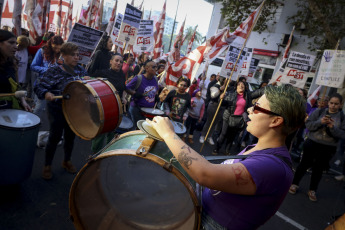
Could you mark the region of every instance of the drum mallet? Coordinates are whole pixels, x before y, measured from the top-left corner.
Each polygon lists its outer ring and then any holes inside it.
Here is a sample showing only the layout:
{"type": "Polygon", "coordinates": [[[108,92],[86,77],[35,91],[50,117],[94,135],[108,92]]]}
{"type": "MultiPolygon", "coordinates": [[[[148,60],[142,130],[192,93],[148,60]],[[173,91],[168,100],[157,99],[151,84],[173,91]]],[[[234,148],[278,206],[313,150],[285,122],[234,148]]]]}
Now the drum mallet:
{"type": "Polygon", "coordinates": [[[16,98],[20,98],[28,96],[27,95],[27,91],[17,91],[14,93],[4,93],[0,94],[0,97],[2,97],[15,96],[16,98]]]}
{"type": "Polygon", "coordinates": [[[54,95],[53,99],[66,99],[67,100],[71,98],[72,97],[68,94],[63,95],[55,96],[54,95]]]}

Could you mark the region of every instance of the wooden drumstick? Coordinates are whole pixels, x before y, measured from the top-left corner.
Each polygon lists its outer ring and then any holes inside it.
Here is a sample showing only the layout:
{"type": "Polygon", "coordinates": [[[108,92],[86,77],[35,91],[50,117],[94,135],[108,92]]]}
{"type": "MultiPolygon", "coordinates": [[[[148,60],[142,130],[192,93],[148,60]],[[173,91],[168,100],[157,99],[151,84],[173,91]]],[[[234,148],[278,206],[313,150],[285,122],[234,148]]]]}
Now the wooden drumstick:
{"type": "Polygon", "coordinates": [[[65,95],[53,96],[53,99],[70,99],[70,95],[68,94],[65,95]]]}
{"type": "Polygon", "coordinates": [[[4,93],[0,94],[0,97],[2,97],[15,96],[17,98],[26,97],[27,95],[27,91],[17,91],[14,93],[4,93]]]}
{"type": "Polygon", "coordinates": [[[158,102],[156,102],[154,106],[153,110],[155,110],[158,102]]]}

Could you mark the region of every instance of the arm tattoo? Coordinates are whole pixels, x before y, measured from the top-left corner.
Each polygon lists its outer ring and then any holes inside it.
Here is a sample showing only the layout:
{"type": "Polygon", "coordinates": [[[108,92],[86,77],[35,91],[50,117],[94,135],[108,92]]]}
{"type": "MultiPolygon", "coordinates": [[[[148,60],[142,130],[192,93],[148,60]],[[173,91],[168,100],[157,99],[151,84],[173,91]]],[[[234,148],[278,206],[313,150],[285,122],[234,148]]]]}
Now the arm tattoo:
{"type": "Polygon", "coordinates": [[[179,153],[178,157],[178,161],[188,169],[189,169],[189,167],[192,163],[193,160],[197,160],[197,158],[194,158],[188,155],[188,153],[186,153],[182,151],[182,152],[179,153]]]}
{"type": "Polygon", "coordinates": [[[186,147],[189,152],[190,154],[191,152],[190,147],[186,145],[185,145],[180,149],[185,149],[186,147]]]}
{"type": "Polygon", "coordinates": [[[240,165],[233,165],[232,168],[233,173],[234,171],[236,183],[238,185],[247,185],[250,181],[246,172],[245,171],[244,166],[240,165]]]}

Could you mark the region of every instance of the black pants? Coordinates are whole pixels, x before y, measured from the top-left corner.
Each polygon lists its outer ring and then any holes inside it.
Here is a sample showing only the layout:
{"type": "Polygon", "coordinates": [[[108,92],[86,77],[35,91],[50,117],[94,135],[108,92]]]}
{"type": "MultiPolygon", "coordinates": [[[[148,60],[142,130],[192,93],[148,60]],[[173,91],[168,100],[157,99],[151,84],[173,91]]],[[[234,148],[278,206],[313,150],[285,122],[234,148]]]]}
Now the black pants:
{"type": "MultiPolygon", "coordinates": [[[[201,133],[201,136],[206,136],[208,130],[210,126],[216,111],[218,106],[218,104],[217,102],[213,102],[211,101],[208,105],[208,107],[206,111],[207,115],[207,119],[204,125],[203,129],[201,133]]],[[[212,135],[214,131],[216,132],[221,129],[220,128],[219,126],[222,126],[222,124],[218,125],[218,129],[217,126],[217,125],[219,121],[222,122],[222,118],[224,110],[223,106],[222,108],[221,106],[214,121],[213,126],[210,131],[209,136],[209,137],[212,136],[212,135]]],[[[218,137],[218,132],[217,135],[218,137]]]]}
{"type": "Polygon", "coordinates": [[[228,126],[228,122],[227,120],[223,120],[223,124],[220,136],[219,137],[216,144],[216,149],[218,152],[221,148],[225,140],[226,142],[226,153],[229,155],[232,144],[236,136],[241,130],[242,129],[235,128],[231,128],[228,126]]]}
{"type": "Polygon", "coordinates": [[[186,126],[187,131],[186,134],[188,133],[188,129],[190,128],[189,135],[192,136],[193,136],[194,131],[196,127],[197,121],[198,123],[198,118],[194,118],[190,116],[188,116],[188,117],[185,124],[186,126]]]}
{"type": "Polygon", "coordinates": [[[332,158],[336,150],[336,146],[324,145],[308,139],[304,142],[303,149],[303,153],[301,161],[296,170],[295,175],[292,183],[298,185],[300,181],[304,175],[307,169],[311,167],[312,171],[311,179],[309,189],[316,191],[318,187],[319,182],[321,181],[323,170],[327,169],[329,162],[332,158]]]}
{"type": "Polygon", "coordinates": [[[61,107],[52,106],[49,102],[47,107],[48,117],[50,128],[48,142],[45,151],[46,154],[45,165],[51,165],[53,160],[57,145],[61,139],[62,134],[64,133],[64,161],[70,161],[74,143],[75,135],[68,125],[63,114],[61,107]]]}

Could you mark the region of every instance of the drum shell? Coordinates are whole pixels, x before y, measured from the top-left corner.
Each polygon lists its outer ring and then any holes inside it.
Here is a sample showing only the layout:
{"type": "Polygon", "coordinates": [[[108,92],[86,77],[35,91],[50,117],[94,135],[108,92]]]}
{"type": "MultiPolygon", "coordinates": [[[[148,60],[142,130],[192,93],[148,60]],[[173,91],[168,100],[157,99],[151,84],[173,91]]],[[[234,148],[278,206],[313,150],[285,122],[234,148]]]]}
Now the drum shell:
{"type": "Polygon", "coordinates": [[[22,182],[26,179],[30,177],[32,170],[38,135],[39,129],[39,124],[30,127],[20,128],[7,127],[0,124],[0,135],[1,139],[0,144],[0,155],[1,159],[0,164],[0,185],[5,185],[18,184],[22,182]]]}
{"type": "MultiPolygon", "coordinates": [[[[194,191],[195,182],[190,178],[186,179],[182,173],[174,167],[173,172],[179,174],[181,178],[178,178],[188,189],[190,193],[190,200],[193,200],[194,204],[198,204],[194,208],[194,216],[186,222],[188,226],[195,226],[191,228],[186,228],[179,226],[172,228],[150,227],[146,228],[138,227],[130,227],[124,223],[119,223],[115,226],[111,224],[112,220],[110,219],[116,216],[121,216],[121,214],[114,214],[114,209],[107,204],[104,197],[97,199],[95,195],[90,195],[96,190],[98,192],[103,190],[99,188],[95,188],[95,185],[101,184],[100,180],[94,178],[93,174],[87,173],[88,169],[94,168],[97,163],[100,164],[100,160],[106,159],[115,154],[118,156],[126,156],[130,155],[133,157],[152,159],[151,156],[156,159],[156,156],[150,153],[165,152],[160,157],[164,158],[167,163],[172,156],[164,142],[157,142],[148,155],[144,157],[133,154],[133,150],[139,147],[140,143],[147,136],[139,131],[135,131],[124,134],[118,139],[109,144],[103,149],[101,154],[81,169],[73,183],[70,193],[70,212],[76,229],[159,229],[199,229],[200,225],[200,208],[194,191]],[[97,215],[87,211],[88,207],[92,209],[99,209],[103,212],[98,219],[94,217],[97,215]],[[80,202],[81,196],[88,196],[88,198],[92,204],[88,204],[87,207],[80,202]],[[86,178],[88,178],[92,181],[87,181],[87,187],[78,185],[86,178]],[[77,213],[80,211],[84,212],[84,214],[77,213]],[[90,215],[90,217],[83,216],[86,215],[90,215]],[[193,219],[193,223],[189,222],[193,219]],[[121,155],[116,154],[121,152],[121,155]]],[[[162,166],[162,173],[166,173],[162,166]]],[[[177,161],[172,165],[177,166],[177,161]]],[[[96,171],[100,174],[101,169],[96,171]]],[[[140,177],[138,174],[138,179],[140,182],[140,177]]]]}

